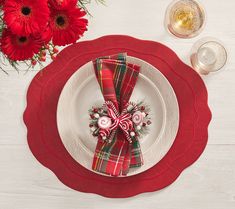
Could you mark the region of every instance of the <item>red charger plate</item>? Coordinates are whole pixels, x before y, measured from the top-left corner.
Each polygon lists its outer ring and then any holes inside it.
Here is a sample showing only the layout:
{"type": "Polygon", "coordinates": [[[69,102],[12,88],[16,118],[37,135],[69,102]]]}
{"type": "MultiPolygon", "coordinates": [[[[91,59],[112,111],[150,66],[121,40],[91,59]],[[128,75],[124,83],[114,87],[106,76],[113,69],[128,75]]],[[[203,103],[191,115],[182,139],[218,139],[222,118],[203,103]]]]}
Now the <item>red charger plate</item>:
{"type": "Polygon", "coordinates": [[[27,105],[24,115],[24,121],[28,130],[27,138],[30,149],[39,162],[54,172],[60,181],[69,187],[78,191],[90,193],[94,193],[108,197],[117,198],[121,198],[133,196],[145,192],[150,192],[162,189],[174,182],[183,170],[197,160],[203,151],[207,143],[208,135],[208,126],[211,119],[211,113],[207,103],[207,90],[200,76],[192,69],[181,61],[173,51],[165,46],[157,42],[140,40],[131,37],[118,35],[102,37],[92,41],[85,41],[69,46],[60,53],[55,61],[45,68],[34,77],[29,87],[27,95],[27,105]],[[102,176],[94,173],[84,168],[72,158],[65,148],[60,138],[57,127],[56,117],[57,105],[60,94],[65,84],[72,74],[89,61],[101,56],[118,53],[121,52],[126,52],[131,56],[147,61],[161,71],[171,84],[175,92],[179,104],[180,118],[179,129],[174,143],[169,151],[162,160],[149,170],[134,176],[119,178],[102,176]]]}

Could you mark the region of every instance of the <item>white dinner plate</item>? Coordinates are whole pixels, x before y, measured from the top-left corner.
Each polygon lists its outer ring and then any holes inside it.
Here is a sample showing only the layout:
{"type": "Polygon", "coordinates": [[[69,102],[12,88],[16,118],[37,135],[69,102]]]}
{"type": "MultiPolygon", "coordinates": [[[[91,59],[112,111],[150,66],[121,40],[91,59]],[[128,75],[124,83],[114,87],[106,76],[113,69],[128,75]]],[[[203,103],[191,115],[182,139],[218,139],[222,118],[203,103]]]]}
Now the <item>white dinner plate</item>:
{"type": "MultiPolygon", "coordinates": [[[[134,102],[143,101],[149,106],[151,110],[150,115],[152,123],[149,127],[149,133],[139,140],[143,155],[144,164],[141,168],[130,169],[128,176],[138,174],[145,171],[153,166],[160,161],[169,150],[174,141],[178,130],[179,122],[179,111],[177,99],[173,89],[167,79],[163,76],[161,72],[145,61],[132,57],[127,56],[127,61],[135,64],[141,66],[140,74],[130,100],[134,102]]],[[[97,138],[92,136],[89,127],[89,117],[88,110],[93,106],[101,106],[104,102],[104,100],[98,83],[95,76],[92,62],[88,62],[72,75],[65,85],[59,99],[57,111],[57,123],[60,136],[65,147],[70,154],[79,164],[92,171],[92,163],[97,141],[97,138]]]]}

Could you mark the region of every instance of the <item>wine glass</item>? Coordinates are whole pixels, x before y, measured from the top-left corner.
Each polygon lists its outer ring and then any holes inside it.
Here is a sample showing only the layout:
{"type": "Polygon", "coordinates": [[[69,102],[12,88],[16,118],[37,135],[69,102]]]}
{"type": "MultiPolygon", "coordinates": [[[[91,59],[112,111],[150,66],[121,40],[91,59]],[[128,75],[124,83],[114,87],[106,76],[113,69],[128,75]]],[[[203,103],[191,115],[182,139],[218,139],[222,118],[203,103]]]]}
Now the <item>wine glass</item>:
{"type": "Polygon", "coordinates": [[[165,19],[165,25],[167,29],[169,32],[177,37],[182,38],[191,38],[196,36],[201,32],[204,27],[205,23],[205,12],[201,4],[198,2],[194,0],[174,0],[168,7],[166,12],[165,19]]]}

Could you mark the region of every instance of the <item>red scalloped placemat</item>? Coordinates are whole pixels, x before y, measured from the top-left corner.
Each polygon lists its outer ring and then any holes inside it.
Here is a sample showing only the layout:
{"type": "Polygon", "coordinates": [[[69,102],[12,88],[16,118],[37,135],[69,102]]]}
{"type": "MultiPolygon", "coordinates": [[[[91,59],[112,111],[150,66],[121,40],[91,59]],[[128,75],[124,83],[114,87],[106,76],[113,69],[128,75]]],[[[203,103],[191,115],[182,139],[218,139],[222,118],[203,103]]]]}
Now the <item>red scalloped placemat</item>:
{"type": "Polygon", "coordinates": [[[86,41],[75,44],[66,48],[58,55],[57,59],[43,70],[37,74],[30,84],[27,95],[27,107],[24,114],[24,121],[28,130],[28,143],[32,152],[39,162],[54,172],[61,182],[73,189],[84,192],[99,194],[108,197],[116,198],[133,196],[145,192],[149,192],[159,190],[169,185],[174,182],[183,170],[197,160],[203,151],[206,145],[208,136],[208,125],[211,119],[211,113],[207,104],[207,90],[202,80],[198,74],[188,66],[181,61],[174,52],[165,46],[157,42],[140,40],[126,36],[114,35],[112,36],[107,36],[91,41],[86,41]],[[84,168],[71,157],[65,148],[61,140],[57,129],[56,114],[58,100],[61,92],[66,82],[77,69],[86,63],[98,57],[119,52],[126,52],[130,55],[144,60],[150,63],[162,72],[171,84],[176,94],[179,105],[180,113],[180,122],[177,136],[170,150],[164,158],[152,168],[138,175],[123,178],[107,177],[96,174],[84,168]]]}

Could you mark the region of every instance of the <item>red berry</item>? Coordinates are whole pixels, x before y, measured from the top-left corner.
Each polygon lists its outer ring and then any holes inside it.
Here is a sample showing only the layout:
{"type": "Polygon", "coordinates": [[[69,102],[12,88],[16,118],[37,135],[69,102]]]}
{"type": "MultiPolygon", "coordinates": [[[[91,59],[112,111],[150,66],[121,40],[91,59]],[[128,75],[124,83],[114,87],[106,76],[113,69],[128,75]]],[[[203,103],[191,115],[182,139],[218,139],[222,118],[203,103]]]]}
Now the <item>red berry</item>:
{"type": "Polygon", "coordinates": [[[145,110],[145,106],[141,106],[141,110],[144,111],[145,110]]]}
{"type": "Polygon", "coordinates": [[[94,107],[93,112],[97,113],[99,111],[97,110],[99,109],[95,108],[94,107]]]}
{"type": "Polygon", "coordinates": [[[34,67],[37,63],[37,61],[36,60],[32,60],[31,63],[34,67]]]}
{"type": "Polygon", "coordinates": [[[143,127],[147,126],[146,125],[146,123],[143,123],[143,127]]]}
{"type": "Polygon", "coordinates": [[[150,119],[149,121],[148,119],[147,124],[150,125],[151,123],[150,119]]]}
{"type": "Polygon", "coordinates": [[[90,129],[92,127],[94,126],[91,124],[89,124],[90,129]]]}
{"type": "Polygon", "coordinates": [[[46,55],[46,51],[42,51],[41,54],[44,58],[46,55]]]}
{"type": "Polygon", "coordinates": [[[58,53],[59,51],[59,49],[55,48],[53,50],[54,53],[58,53]]]}
{"type": "Polygon", "coordinates": [[[51,55],[51,59],[54,60],[56,59],[56,55],[51,55]]]}
{"type": "Polygon", "coordinates": [[[90,117],[92,119],[96,118],[94,116],[94,115],[91,114],[90,117]]]}
{"type": "Polygon", "coordinates": [[[49,44],[45,45],[46,50],[47,49],[51,48],[50,47],[49,44]]]}
{"type": "Polygon", "coordinates": [[[40,59],[40,61],[45,62],[46,61],[46,57],[44,56],[43,55],[40,59]]]}

